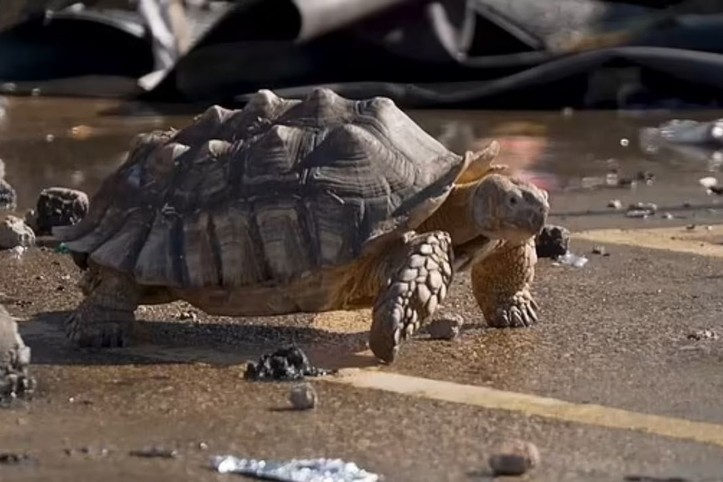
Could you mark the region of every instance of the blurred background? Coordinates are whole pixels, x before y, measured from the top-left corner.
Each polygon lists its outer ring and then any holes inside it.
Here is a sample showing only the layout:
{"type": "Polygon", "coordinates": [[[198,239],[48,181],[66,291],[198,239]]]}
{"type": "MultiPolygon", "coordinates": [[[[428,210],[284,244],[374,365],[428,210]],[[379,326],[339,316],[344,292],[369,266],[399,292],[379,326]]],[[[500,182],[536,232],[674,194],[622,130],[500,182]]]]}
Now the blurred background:
{"type": "Polygon", "coordinates": [[[4,0],[0,20],[0,79],[6,92],[27,94],[38,88],[46,95],[121,97],[175,103],[243,103],[246,96],[261,88],[273,88],[291,96],[302,95],[315,85],[332,84],[340,93],[352,97],[386,95],[409,108],[576,109],[718,107],[723,83],[723,0],[235,0],[4,0]]]}

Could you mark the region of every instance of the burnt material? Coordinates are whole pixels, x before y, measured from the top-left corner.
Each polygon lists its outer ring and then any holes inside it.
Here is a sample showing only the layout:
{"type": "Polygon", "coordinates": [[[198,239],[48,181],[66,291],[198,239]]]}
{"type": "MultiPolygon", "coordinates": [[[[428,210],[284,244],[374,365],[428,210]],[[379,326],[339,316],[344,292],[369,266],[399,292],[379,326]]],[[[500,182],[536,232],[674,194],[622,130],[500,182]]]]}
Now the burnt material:
{"type": "Polygon", "coordinates": [[[88,197],[84,192],[66,188],[58,187],[52,187],[43,190],[40,194],[37,202],[36,217],[37,215],[35,230],[37,234],[52,234],[52,228],[56,226],[64,226],[73,225],[79,222],[84,218],[88,211],[89,205],[88,197]]]}
{"type": "Polygon", "coordinates": [[[248,380],[260,381],[264,380],[285,381],[301,380],[307,377],[323,376],[332,373],[331,371],[319,368],[312,365],[304,352],[299,348],[293,345],[279,349],[271,354],[266,354],[262,355],[257,363],[249,362],[245,373],[244,378],[248,380]]]}
{"type": "Polygon", "coordinates": [[[569,248],[570,231],[561,226],[551,225],[546,225],[536,239],[536,251],[538,258],[555,258],[563,255],[567,253],[569,248]]]}

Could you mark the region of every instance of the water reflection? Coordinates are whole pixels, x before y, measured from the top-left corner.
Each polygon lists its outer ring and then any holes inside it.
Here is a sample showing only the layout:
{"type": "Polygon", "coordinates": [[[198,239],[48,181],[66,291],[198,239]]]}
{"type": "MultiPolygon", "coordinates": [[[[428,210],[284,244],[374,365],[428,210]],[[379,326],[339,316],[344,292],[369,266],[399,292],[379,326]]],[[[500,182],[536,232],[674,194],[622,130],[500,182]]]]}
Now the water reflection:
{"type": "MultiPolygon", "coordinates": [[[[615,112],[532,112],[424,111],[410,113],[425,129],[456,152],[479,148],[493,138],[498,139],[503,146],[501,162],[508,164],[518,173],[531,178],[551,191],[583,188],[581,179],[593,176],[604,176],[613,168],[630,175],[643,170],[654,170],[659,178],[683,172],[702,173],[721,168],[719,163],[707,162],[706,155],[697,150],[697,156],[687,157],[679,152],[656,156],[640,149],[637,132],[644,127],[655,126],[671,118],[671,114],[651,113],[641,116],[622,115],[615,112]]],[[[135,134],[157,128],[181,127],[191,121],[193,113],[166,115],[144,112],[118,114],[117,101],[31,97],[21,98],[4,98],[0,105],[4,113],[0,118],[0,156],[6,163],[7,179],[18,190],[19,208],[33,206],[40,189],[59,184],[93,193],[103,178],[121,163],[129,141],[135,134]]],[[[715,112],[685,112],[685,119],[709,120],[721,116],[715,112]]]]}

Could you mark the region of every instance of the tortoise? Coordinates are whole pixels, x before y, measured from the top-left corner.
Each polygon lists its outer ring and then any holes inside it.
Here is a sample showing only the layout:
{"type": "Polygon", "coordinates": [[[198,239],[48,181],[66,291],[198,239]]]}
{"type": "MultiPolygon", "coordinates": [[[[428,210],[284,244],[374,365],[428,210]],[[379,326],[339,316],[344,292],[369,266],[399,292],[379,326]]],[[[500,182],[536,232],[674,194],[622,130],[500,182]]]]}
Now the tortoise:
{"type": "Polygon", "coordinates": [[[547,192],[530,183],[502,172],[507,166],[494,164],[500,146],[495,140],[478,152],[453,153],[420,127],[388,98],[347,99],[326,88],[318,88],[302,99],[284,99],[265,89],[253,94],[243,109],[233,110],[213,105],[182,129],[157,130],[134,137],[124,164],[106,178],[91,200],[87,216],[76,225],[53,228],[84,273],[79,283],[85,298],[66,320],[66,335],[78,346],[113,347],[129,345],[136,306],[184,300],[210,315],[259,316],[373,308],[369,346],[379,360],[390,364],[397,356],[400,344],[427,322],[446,297],[454,273],[471,269],[473,293],[488,324],[498,327],[527,326],[537,321],[537,305],[530,293],[536,259],[534,237],[544,226],[549,209],[547,192]]]}

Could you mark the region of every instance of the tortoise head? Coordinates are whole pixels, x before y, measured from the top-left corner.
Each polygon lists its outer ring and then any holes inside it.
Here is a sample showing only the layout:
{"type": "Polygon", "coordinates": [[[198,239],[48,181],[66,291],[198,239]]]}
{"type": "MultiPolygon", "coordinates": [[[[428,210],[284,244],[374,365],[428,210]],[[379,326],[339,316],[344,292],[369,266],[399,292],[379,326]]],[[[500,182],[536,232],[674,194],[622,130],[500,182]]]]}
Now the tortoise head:
{"type": "Polygon", "coordinates": [[[499,174],[489,174],[477,183],[471,198],[471,212],[473,220],[483,235],[492,239],[502,239],[517,242],[526,240],[538,234],[544,226],[550,209],[547,192],[531,183],[517,178],[499,174]]]}

